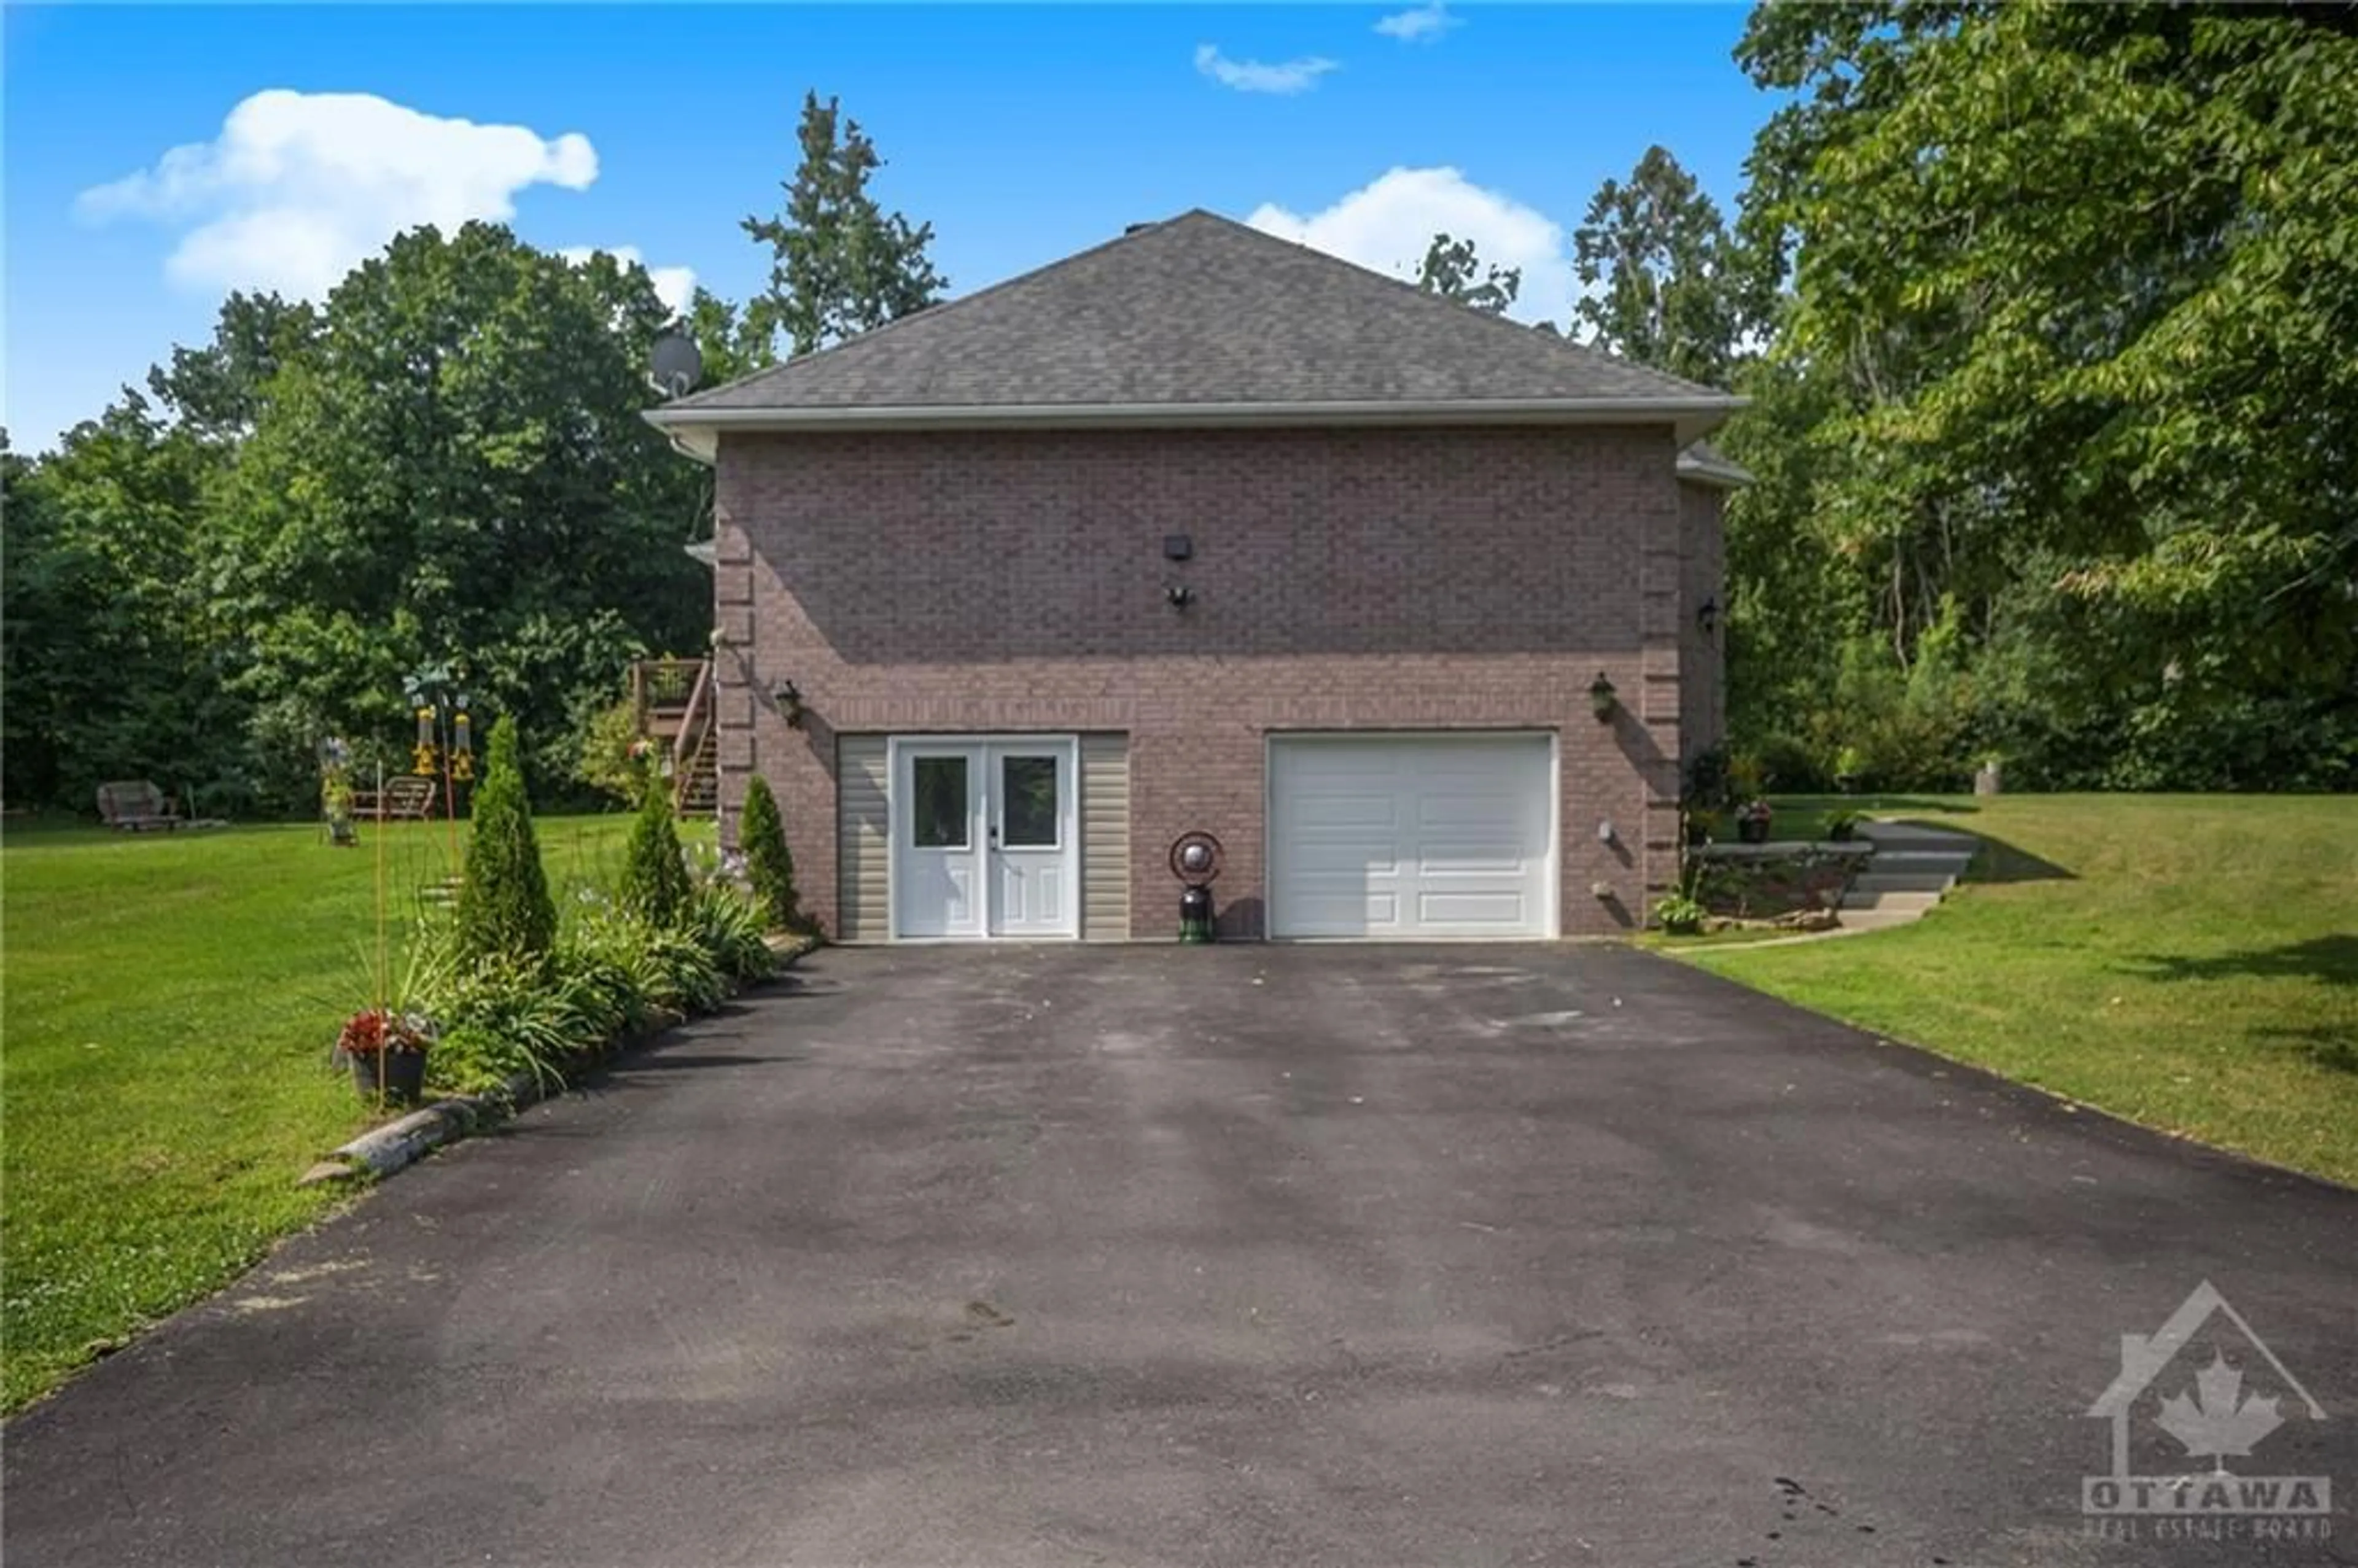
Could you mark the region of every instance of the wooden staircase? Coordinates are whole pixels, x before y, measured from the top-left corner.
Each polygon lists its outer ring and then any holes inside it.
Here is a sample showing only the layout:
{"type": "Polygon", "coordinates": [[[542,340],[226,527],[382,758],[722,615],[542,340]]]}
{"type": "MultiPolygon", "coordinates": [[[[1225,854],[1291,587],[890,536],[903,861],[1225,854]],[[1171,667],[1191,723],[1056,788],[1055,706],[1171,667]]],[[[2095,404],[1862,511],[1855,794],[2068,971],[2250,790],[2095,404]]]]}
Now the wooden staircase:
{"type": "Polygon", "coordinates": [[[674,778],[675,810],[681,816],[710,816],[718,812],[717,737],[709,726],[705,728],[691,755],[676,764],[674,778]]]}
{"type": "Polygon", "coordinates": [[[718,811],[718,778],[716,707],[712,667],[709,660],[655,659],[636,661],[632,667],[632,695],[637,716],[637,734],[665,748],[674,808],[681,816],[708,816],[718,811]]]}

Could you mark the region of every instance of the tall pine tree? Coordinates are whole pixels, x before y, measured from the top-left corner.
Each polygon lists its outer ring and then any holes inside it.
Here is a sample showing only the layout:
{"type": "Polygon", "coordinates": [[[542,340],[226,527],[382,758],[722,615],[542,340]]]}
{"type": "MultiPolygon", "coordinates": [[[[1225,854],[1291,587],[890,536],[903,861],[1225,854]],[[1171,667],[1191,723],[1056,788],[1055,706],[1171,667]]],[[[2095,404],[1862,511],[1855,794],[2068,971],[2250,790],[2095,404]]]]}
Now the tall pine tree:
{"type": "Polygon", "coordinates": [[[884,163],[858,123],[841,114],[837,98],[821,103],[815,92],[807,93],[798,129],[802,160],[792,180],[784,184],[784,202],[775,217],[747,216],[741,225],[750,237],[772,249],[769,287],[746,304],[741,331],[752,352],[775,357],[777,339],[783,334],[789,356],[805,354],[934,304],[947,285],[925,254],[934,236],[930,223],[913,226],[901,212],[885,213],[867,189],[869,179],[884,163]]]}

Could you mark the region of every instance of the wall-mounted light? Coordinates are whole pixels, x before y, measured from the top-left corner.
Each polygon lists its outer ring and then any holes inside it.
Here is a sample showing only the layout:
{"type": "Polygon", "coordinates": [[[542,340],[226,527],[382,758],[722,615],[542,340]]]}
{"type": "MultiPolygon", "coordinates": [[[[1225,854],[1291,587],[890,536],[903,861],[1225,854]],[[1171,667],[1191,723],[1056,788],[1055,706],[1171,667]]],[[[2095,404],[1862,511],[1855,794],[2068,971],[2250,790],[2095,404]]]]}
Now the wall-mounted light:
{"type": "Polygon", "coordinates": [[[1593,710],[1600,722],[1610,722],[1617,706],[1617,689],[1607,676],[1601,670],[1589,689],[1593,710]]]}
{"type": "Polygon", "coordinates": [[[801,729],[804,718],[804,706],[802,695],[792,679],[784,679],[775,685],[770,694],[790,728],[801,729]]]}
{"type": "Polygon", "coordinates": [[[1165,587],[1165,599],[1174,609],[1184,611],[1194,602],[1195,593],[1191,588],[1183,584],[1172,584],[1165,587]]]}
{"type": "Polygon", "coordinates": [[[1707,597],[1697,609],[1696,621],[1699,629],[1705,637],[1713,636],[1718,624],[1720,611],[1715,597],[1707,597]]]}

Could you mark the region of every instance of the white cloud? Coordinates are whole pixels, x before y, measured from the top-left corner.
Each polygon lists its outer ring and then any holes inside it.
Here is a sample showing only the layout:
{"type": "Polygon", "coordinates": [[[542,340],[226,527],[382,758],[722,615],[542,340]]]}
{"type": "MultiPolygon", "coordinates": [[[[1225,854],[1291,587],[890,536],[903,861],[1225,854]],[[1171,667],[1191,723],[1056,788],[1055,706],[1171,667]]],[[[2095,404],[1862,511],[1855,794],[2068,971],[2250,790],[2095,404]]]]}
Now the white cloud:
{"type": "Polygon", "coordinates": [[[1195,50],[1195,62],[1198,71],[1238,92],[1283,94],[1300,93],[1314,86],[1319,77],[1340,68],[1336,62],[1318,56],[1276,64],[1227,59],[1213,44],[1203,44],[1195,50]]]}
{"type": "Polygon", "coordinates": [[[1463,19],[1447,14],[1445,0],[1428,0],[1427,4],[1380,18],[1374,25],[1374,31],[1404,41],[1433,41],[1449,29],[1461,25],[1463,19]]]}
{"type": "Polygon", "coordinates": [[[316,299],[400,232],[428,222],[449,232],[471,220],[507,221],[519,191],[536,183],[583,190],[598,178],[598,156],[588,138],[575,132],[546,140],[530,128],[433,116],[367,93],[308,93],[280,89],[254,93],[233,107],[214,141],[173,147],[153,168],[81,193],[77,209],[89,218],[141,217],[186,230],[166,265],[173,282],[197,288],[261,287],[316,299]]]}
{"type": "MultiPolygon", "coordinates": [[[[696,284],[696,273],[688,266],[647,267],[655,293],[665,306],[676,312],[687,308],[696,284]]],[[[624,245],[607,247],[573,246],[561,249],[557,254],[577,266],[586,264],[597,251],[602,250],[623,263],[647,266],[638,247],[624,245]]]]}
{"type": "Polygon", "coordinates": [[[1436,232],[1473,241],[1481,265],[1522,269],[1518,300],[1508,313],[1513,319],[1565,325],[1580,291],[1564,230],[1543,214],[1505,194],[1472,184],[1455,168],[1396,168],[1307,218],[1266,202],[1248,217],[1249,225],[1369,267],[1412,280],[1436,232]]]}

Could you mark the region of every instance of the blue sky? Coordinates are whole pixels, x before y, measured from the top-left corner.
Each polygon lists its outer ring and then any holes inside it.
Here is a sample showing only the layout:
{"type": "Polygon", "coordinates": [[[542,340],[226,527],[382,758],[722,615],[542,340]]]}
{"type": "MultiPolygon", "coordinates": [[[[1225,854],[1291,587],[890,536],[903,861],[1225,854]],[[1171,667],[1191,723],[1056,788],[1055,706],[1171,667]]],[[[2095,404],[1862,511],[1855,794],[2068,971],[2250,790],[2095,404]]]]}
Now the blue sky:
{"type": "Polygon", "coordinates": [[[1378,266],[1412,263],[1436,227],[1476,237],[1486,257],[1525,265],[1525,319],[1564,318],[1573,291],[1569,237],[1595,187],[1661,141],[1731,208],[1752,133],[1768,108],[1730,59],[1747,13],[1742,5],[1416,5],[949,7],[428,6],[168,7],[9,5],[5,20],[5,423],[17,450],[43,449],[180,342],[200,341],[231,287],[318,294],[398,228],[429,216],[503,218],[535,245],[633,249],[666,286],[695,280],[741,299],[766,268],[737,221],[774,207],[804,90],[839,95],[889,162],[873,187],[885,204],[936,225],[935,260],[959,294],[1118,234],[1124,224],[1202,206],[1378,266]]]}

